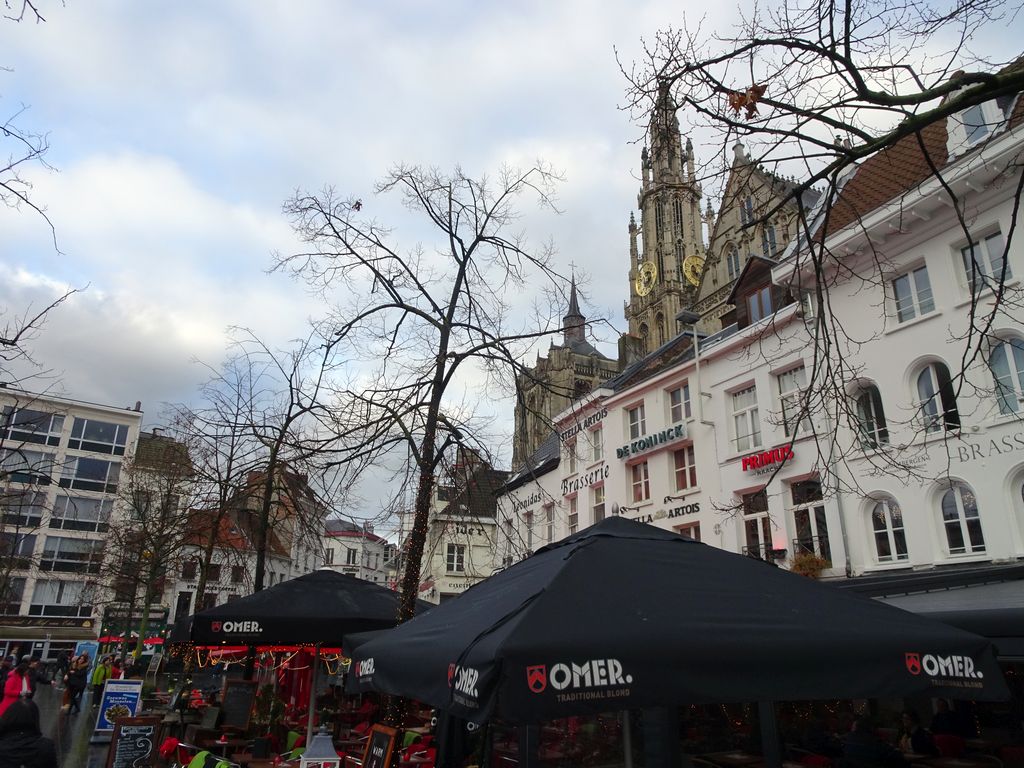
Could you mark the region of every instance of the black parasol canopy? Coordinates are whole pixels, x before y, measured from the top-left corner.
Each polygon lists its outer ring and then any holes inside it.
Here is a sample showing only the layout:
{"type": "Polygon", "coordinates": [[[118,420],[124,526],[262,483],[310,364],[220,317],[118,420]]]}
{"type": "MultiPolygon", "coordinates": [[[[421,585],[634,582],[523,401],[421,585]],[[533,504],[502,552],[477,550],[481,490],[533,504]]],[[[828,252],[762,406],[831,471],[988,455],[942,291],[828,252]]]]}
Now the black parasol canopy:
{"type": "Polygon", "coordinates": [[[463,595],[355,647],[349,691],[374,690],[411,697],[478,723],[493,715],[512,722],[529,723],[577,714],[687,703],[926,695],[998,700],[1009,695],[989,642],[968,632],[860,597],[839,592],[804,577],[640,523],[614,517],[555,544],[466,591],[463,595]]]}
{"type": "Polygon", "coordinates": [[[322,569],[198,613],[176,623],[169,637],[170,642],[188,641],[205,645],[256,645],[316,643],[341,647],[343,634],[390,628],[397,622],[398,594],[386,587],[328,569],[322,569]]]}

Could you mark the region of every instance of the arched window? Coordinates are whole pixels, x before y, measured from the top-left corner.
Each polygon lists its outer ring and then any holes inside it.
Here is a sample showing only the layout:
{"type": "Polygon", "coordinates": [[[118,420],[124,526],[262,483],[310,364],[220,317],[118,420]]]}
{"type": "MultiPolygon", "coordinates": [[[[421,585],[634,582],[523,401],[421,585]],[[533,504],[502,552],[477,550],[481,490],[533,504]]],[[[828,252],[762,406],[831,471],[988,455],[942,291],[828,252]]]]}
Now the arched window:
{"type": "Polygon", "coordinates": [[[1024,341],[1016,338],[1002,341],[993,347],[988,361],[995,383],[995,388],[1000,413],[1006,415],[1018,413],[1024,400],[1024,341]]]}
{"type": "Polygon", "coordinates": [[[920,411],[926,432],[960,429],[960,418],[957,407],[955,393],[948,368],[942,362],[933,362],[922,370],[917,378],[917,387],[920,411]]]}
{"type": "Polygon", "coordinates": [[[656,333],[656,342],[659,346],[666,341],[665,334],[665,322],[664,317],[661,313],[657,314],[655,319],[656,333]]]}
{"type": "Polygon", "coordinates": [[[871,522],[877,560],[880,563],[892,562],[909,559],[901,509],[893,499],[885,498],[875,502],[871,511],[871,522]]]}
{"type": "Polygon", "coordinates": [[[942,519],[949,553],[954,555],[981,552],[985,552],[985,547],[978,509],[974,492],[970,487],[962,483],[954,482],[943,494],[941,500],[942,519]]]}
{"type": "Polygon", "coordinates": [[[767,258],[775,259],[777,254],[776,235],[775,229],[773,225],[767,224],[762,231],[762,247],[763,255],[767,258]]]}
{"type": "Polygon", "coordinates": [[[738,247],[735,245],[728,246],[727,255],[727,270],[729,279],[733,280],[738,277],[740,270],[740,255],[738,247]]]}
{"type": "Polygon", "coordinates": [[[676,235],[680,238],[683,234],[683,226],[682,205],[681,201],[677,196],[673,200],[674,223],[676,235]]]}
{"type": "Polygon", "coordinates": [[[859,430],[861,446],[866,449],[874,449],[889,443],[889,436],[882,403],[878,388],[871,383],[861,388],[855,398],[855,407],[859,430]]]}

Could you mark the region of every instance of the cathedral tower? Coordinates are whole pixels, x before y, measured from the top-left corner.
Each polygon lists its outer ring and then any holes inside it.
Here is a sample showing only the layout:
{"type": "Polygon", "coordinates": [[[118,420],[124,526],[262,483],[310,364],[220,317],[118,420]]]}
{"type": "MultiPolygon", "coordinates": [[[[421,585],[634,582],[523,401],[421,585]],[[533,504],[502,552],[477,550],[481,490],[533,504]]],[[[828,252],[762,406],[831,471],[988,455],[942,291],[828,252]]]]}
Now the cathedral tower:
{"type": "Polygon", "coordinates": [[[600,353],[586,338],[586,319],[580,310],[575,280],[573,276],[567,311],[563,319],[561,344],[552,343],[546,357],[538,356],[535,366],[517,376],[518,399],[515,408],[515,430],[513,444],[513,470],[518,469],[523,463],[554,430],[553,419],[573,402],[619,372],[617,362],[600,353]]]}
{"type": "Polygon", "coordinates": [[[692,143],[687,139],[684,149],[676,115],[676,106],[666,83],[661,83],[656,106],[651,116],[647,144],[642,151],[642,182],[638,200],[640,227],[631,214],[629,226],[630,248],[630,299],[624,310],[630,333],[643,341],[644,352],[648,353],[677,334],[676,316],[680,310],[690,308],[695,301],[705,254],[700,206],[701,188],[696,182],[692,143]]]}

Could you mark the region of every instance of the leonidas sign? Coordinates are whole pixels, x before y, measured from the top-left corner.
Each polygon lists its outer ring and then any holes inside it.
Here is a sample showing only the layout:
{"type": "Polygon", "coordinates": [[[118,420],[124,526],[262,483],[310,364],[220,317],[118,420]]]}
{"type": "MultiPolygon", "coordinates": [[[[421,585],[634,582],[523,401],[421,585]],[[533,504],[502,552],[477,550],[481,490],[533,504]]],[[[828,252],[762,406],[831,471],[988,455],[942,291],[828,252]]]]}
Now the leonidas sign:
{"type": "Polygon", "coordinates": [[[792,446],[785,445],[761,452],[742,457],[741,461],[742,471],[759,470],[766,470],[771,469],[774,465],[783,463],[794,456],[792,446]]]}

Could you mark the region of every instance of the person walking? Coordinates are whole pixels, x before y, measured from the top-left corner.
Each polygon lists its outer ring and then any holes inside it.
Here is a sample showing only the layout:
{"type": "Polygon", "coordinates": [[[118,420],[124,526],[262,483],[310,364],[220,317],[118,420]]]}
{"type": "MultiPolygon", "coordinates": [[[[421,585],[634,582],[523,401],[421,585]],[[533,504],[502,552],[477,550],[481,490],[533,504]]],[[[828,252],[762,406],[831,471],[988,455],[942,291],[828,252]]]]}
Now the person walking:
{"type": "Polygon", "coordinates": [[[0,716],[20,698],[30,699],[33,691],[29,663],[30,657],[25,656],[17,666],[8,673],[3,690],[3,696],[0,700],[0,716]]]}
{"type": "Polygon", "coordinates": [[[57,768],[57,758],[55,746],[52,740],[41,735],[39,709],[35,703],[27,699],[20,699],[11,704],[0,717],[0,766],[23,768],[57,768]]]}
{"type": "Polygon", "coordinates": [[[69,671],[72,659],[70,653],[66,651],[61,651],[58,656],[56,663],[56,670],[55,681],[61,681],[58,685],[58,689],[62,688],[64,679],[69,671]]]}
{"type": "Polygon", "coordinates": [[[111,661],[109,656],[105,656],[97,666],[92,675],[91,682],[93,686],[93,697],[92,706],[99,706],[100,700],[105,682],[111,675],[111,661]]]}
{"type": "Polygon", "coordinates": [[[65,678],[66,688],[64,702],[70,713],[76,713],[80,711],[81,697],[88,683],[88,672],[90,664],[90,657],[84,653],[78,656],[72,663],[65,678]]]}
{"type": "Polygon", "coordinates": [[[12,655],[7,655],[0,663],[0,694],[2,694],[4,684],[9,673],[15,665],[15,657],[12,655]]]}

